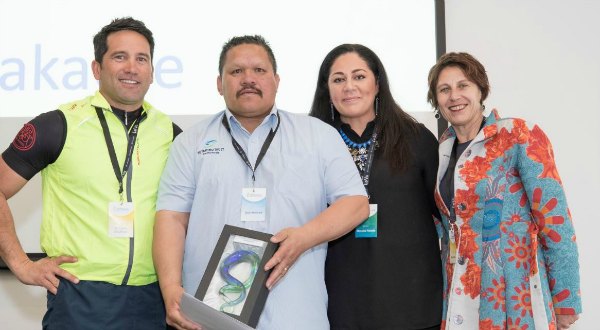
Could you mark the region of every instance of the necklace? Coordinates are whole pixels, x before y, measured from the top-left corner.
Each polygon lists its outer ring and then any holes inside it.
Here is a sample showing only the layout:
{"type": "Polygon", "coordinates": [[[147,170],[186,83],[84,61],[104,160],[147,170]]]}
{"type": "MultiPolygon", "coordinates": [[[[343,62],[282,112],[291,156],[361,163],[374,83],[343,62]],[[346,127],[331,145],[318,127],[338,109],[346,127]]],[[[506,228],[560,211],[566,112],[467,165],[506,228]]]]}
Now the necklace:
{"type": "MultiPolygon", "coordinates": [[[[340,127],[339,132],[349,151],[362,177],[369,174],[364,172],[366,172],[367,162],[369,158],[368,150],[370,146],[376,139],[377,134],[374,132],[372,138],[365,142],[361,143],[357,143],[351,140],[344,132],[340,127]]],[[[377,142],[375,142],[375,146],[377,146],[377,142]]]]}
{"type": "Polygon", "coordinates": [[[368,141],[361,143],[357,143],[353,141],[345,134],[341,128],[340,127],[339,132],[342,138],[346,144],[349,148],[364,149],[366,153],[366,148],[371,144],[373,139],[369,139],[368,141]]]}

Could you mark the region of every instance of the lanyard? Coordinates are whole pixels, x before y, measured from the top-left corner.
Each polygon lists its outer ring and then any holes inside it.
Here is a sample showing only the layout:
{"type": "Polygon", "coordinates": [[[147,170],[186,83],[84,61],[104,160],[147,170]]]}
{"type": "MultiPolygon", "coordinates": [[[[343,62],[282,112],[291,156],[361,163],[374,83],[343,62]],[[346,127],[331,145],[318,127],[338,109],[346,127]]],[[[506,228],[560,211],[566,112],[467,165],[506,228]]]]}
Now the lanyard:
{"type": "Polygon", "coordinates": [[[377,134],[376,129],[371,138],[371,142],[369,148],[367,157],[367,161],[364,168],[364,172],[359,170],[361,178],[363,182],[363,184],[368,194],[368,189],[370,173],[371,168],[373,161],[375,148],[376,144],[377,134]]]}
{"type": "Polygon", "coordinates": [[[446,175],[449,175],[449,179],[446,186],[446,193],[449,199],[450,203],[451,204],[446,206],[449,208],[450,214],[450,222],[453,223],[456,221],[456,216],[454,208],[454,181],[455,169],[458,157],[457,152],[458,142],[458,138],[456,138],[453,144],[448,167],[447,170],[446,175]]]}
{"type": "Polygon", "coordinates": [[[263,144],[255,163],[255,166],[253,167],[248,158],[245,152],[239,143],[235,139],[231,133],[231,129],[225,113],[222,118],[222,123],[230,134],[232,140],[232,144],[234,148],[239,155],[252,172],[253,184],[255,181],[255,172],[262,159],[263,159],[278,129],[280,124],[280,117],[278,112],[277,117],[278,121],[275,130],[271,130],[263,144]]]}
{"type": "Polygon", "coordinates": [[[129,131],[128,145],[127,152],[122,172],[120,171],[118,161],[107,123],[102,108],[96,107],[96,111],[100,121],[104,135],[107,147],[115,175],[119,183],[119,193],[121,197],[121,201],[123,201],[123,180],[130,166],[135,143],[138,131],[139,124],[141,116],[136,120],[129,131]]]}

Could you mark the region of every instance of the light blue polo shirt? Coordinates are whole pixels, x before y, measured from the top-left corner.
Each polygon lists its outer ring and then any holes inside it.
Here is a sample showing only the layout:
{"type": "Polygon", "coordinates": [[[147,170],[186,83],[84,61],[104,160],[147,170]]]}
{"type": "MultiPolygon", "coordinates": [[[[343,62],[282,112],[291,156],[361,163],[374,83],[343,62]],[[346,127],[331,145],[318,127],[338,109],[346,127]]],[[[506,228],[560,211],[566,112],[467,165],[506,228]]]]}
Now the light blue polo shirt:
{"type": "MultiPolygon", "coordinates": [[[[176,138],[171,148],[169,158],[162,176],[158,195],[157,210],[169,210],[190,213],[183,263],[183,283],[186,293],[195,294],[216,243],[225,224],[237,226],[274,234],[284,228],[301,226],[309,221],[338,199],[345,196],[359,195],[367,196],[357,170],[340,135],[330,126],[315,118],[274,109],[250,135],[227,109],[186,130],[176,138]],[[255,186],[267,188],[267,205],[266,222],[241,222],[241,188],[252,186],[252,172],[233,147],[230,134],[221,122],[224,113],[228,118],[232,134],[244,150],[253,166],[269,131],[277,126],[277,112],[281,118],[280,126],[267,152],[255,172],[255,186]]],[[[324,265],[328,244],[322,244],[304,252],[286,275],[270,292],[257,329],[329,329],[327,314],[327,295],[324,279],[324,265]]]]}

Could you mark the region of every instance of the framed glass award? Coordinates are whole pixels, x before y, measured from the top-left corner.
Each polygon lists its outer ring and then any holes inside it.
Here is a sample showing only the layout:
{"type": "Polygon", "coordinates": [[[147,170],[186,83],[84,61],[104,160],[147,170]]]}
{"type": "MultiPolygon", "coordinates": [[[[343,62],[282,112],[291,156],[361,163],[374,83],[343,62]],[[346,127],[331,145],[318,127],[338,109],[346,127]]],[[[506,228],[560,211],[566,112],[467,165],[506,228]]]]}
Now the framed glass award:
{"type": "Polygon", "coordinates": [[[214,309],[224,313],[252,327],[256,326],[269,292],[265,285],[269,272],[264,271],[265,264],[274,254],[278,246],[277,244],[270,242],[271,234],[246,229],[229,225],[225,225],[211,257],[206,270],[196,293],[195,297],[214,309]]]}

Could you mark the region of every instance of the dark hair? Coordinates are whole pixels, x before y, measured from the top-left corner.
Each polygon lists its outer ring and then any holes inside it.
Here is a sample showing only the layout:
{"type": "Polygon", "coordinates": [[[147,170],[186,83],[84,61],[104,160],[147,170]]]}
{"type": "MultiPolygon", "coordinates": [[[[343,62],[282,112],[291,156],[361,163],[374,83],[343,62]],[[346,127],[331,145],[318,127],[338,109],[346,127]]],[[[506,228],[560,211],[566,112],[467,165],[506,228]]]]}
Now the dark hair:
{"type": "MultiPolygon", "coordinates": [[[[363,59],[375,76],[379,87],[378,97],[378,111],[375,121],[379,136],[378,141],[384,157],[390,162],[392,169],[401,171],[407,168],[409,161],[412,157],[408,138],[413,134],[418,134],[418,123],[397,104],[391,93],[388,79],[385,69],[378,56],[368,47],[358,44],[342,44],[331,50],[326,56],[321,65],[319,70],[317,84],[311,109],[309,115],[318,118],[334,127],[334,121],[331,114],[331,98],[328,86],[328,80],[333,63],[338,57],[347,53],[355,53],[363,59]]],[[[335,115],[340,115],[333,107],[335,115]]]]}
{"type": "Polygon", "coordinates": [[[108,50],[107,39],[110,34],[116,32],[126,30],[133,31],[138,33],[145,37],[149,44],[151,60],[153,59],[154,49],[154,41],[152,32],[147,28],[143,22],[132,18],[132,17],[115,18],[111,23],[105,26],[95,35],[93,39],[95,59],[98,63],[102,63],[102,59],[108,50]]]}
{"type": "Polygon", "coordinates": [[[486,99],[489,93],[490,89],[488,78],[484,66],[475,58],[471,55],[465,52],[452,52],[444,54],[440,57],[435,65],[429,70],[428,81],[429,88],[427,96],[428,101],[435,109],[439,106],[436,93],[436,89],[439,77],[442,71],[447,67],[456,67],[460,68],[468,79],[477,85],[482,95],[481,98],[481,104],[486,99]]]}
{"type": "Polygon", "coordinates": [[[221,53],[220,53],[218,70],[221,75],[227,53],[231,48],[244,44],[251,44],[258,45],[264,48],[267,53],[275,74],[277,73],[277,66],[274,54],[269,44],[262,36],[258,35],[246,35],[242,36],[237,36],[230,39],[223,45],[221,53]]]}

